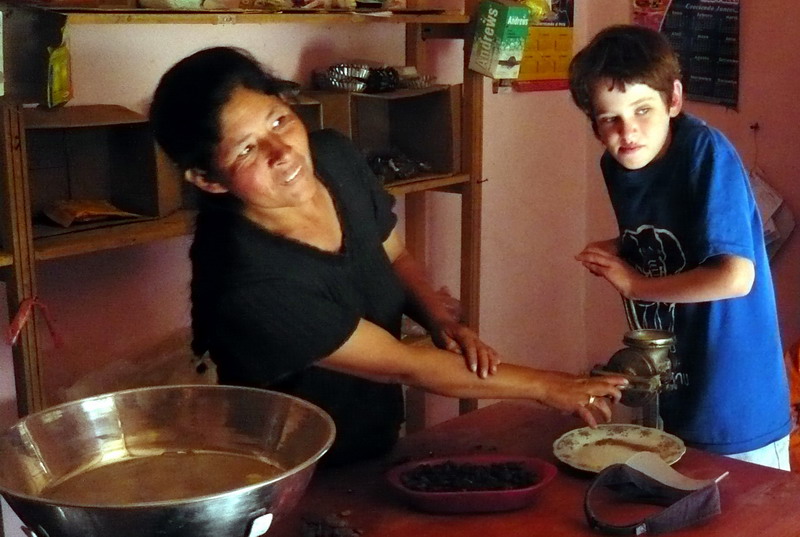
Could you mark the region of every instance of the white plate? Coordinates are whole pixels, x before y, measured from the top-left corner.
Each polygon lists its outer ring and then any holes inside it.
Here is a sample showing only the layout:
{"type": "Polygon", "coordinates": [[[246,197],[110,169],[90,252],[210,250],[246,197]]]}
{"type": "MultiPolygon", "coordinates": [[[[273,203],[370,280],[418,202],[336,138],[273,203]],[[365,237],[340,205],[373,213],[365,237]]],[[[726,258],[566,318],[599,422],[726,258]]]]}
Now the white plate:
{"type": "Polygon", "coordinates": [[[599,472],[610,465],[624,462],[633,455],[640,452],[651,452],[659,455],[669,465],[679,460],[686,450],[684,443],[677,437],[657,429],[627,424],[600,425],[596,428],[584,427],[567,432],[556,440],[553,445],[554,453],[559,460],[575,468],[592,472],[599,472]]]}

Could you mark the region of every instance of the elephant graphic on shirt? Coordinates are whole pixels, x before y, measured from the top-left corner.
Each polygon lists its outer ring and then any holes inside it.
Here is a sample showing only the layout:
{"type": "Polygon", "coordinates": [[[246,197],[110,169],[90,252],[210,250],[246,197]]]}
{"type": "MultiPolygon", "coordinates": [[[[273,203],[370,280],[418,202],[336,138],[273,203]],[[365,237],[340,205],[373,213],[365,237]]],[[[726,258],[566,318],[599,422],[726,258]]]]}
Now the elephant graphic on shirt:
{"type": "MultiPolygon", "coordinates": [[[[679,273],[686,267],[686,256],[677,237],[666,229],[660,229],[650,225],[643,225],[635,230],[625,230],[622,235],[620,244],[622,257],[625,259],[641,273],[649,277],[659,277],[679,273]]],[[[626,311],[630,325],[636,329],[658,329],[674,332],[675,324],[675,303],[670,303],[626,300],[626,311]]]]}

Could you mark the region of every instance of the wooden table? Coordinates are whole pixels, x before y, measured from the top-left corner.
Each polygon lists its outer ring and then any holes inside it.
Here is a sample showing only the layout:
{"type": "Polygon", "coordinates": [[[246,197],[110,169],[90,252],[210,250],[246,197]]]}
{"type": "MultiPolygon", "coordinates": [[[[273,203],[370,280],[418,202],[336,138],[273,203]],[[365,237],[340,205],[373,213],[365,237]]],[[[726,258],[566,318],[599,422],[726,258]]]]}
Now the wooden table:
{"type": "MultiPolygon", "coordinates": [[[[306,494],[296,509],[284,519],[276,521],[266,535],[270,537],[302,537],[303,519],[337,515],[366,537],[576,537],[601,535],[588,527],[583,511],[583,496],[594,475],[578,471],[557,462],[552,453],[552,442],[564,432],[584,425],[578,419],[531,404],[503,402],[478,410],[402,439],[393,453],[384,459],[336,469],[323,469],[317,472],[306,494]],[[559,473],[530,506],[518,511],[503,513],[460,515],[436,515],[417,512],[406,506],[385,483],[384,473],[392,464],[409,459],[480,452],[495,452],[538,457],[558,465],[559,473]]],[[[800,536],[800,521],[797,512],[800,501],[800,475],[771,469],[690,449],[673,467],[680,472],[697,479],[714,478],[729,470],[729,475],[719,483],[723,513],[700,525],[671,533],[674,537],[789,537],[800,536]]]]}

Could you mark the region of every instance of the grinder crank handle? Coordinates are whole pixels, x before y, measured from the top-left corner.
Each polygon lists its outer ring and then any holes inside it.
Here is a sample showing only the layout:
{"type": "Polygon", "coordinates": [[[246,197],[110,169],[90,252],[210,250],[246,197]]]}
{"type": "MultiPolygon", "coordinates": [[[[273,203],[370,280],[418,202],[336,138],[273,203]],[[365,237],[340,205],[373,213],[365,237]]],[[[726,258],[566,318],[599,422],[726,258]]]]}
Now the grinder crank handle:
{"type": "Polygon", "coordinates": [[[630,391],[644,391],[648,392],[653,391],[658,387],[658,381],[657,377],[644,377],[617,372],[609,371],[603,369],[595,368],[590,372],[591,376],[621,376],[626,378],[629,382],[629,385],[620,387],[621,390],[630,391]]]}

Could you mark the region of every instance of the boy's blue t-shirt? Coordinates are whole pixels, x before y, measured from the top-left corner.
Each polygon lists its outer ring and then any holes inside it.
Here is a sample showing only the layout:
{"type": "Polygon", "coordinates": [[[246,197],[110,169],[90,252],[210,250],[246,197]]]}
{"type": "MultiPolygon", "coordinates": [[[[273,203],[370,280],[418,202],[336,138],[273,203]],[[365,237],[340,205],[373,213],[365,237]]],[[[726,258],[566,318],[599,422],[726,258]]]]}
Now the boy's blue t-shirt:
{"type": "Polygon", "coordinates": [[[631,329],[653,328],[673,331],[676,336],[676,354],[679,360],[677,390],[662,395],[660,407],[665,429],[683,439],[688,445],[720,454],[740,453],[760,448],[788,434],[791,428],[787,380],[783,360],[772,279],[764,242],[762,225],[747,174],[732,144],[717,130],[685,113],[672,120],[673,139],[664,157],[639,170],[626,170],[606,152],[600,162],[619,227],[621,256],[643,274],[656,277],[690,271],[711,257],[727,254],[743,257],[755,262],[755,280],[751,292],[743,297],[692,304],[659,303],[625,300],[628,319],[631,329]]]}

